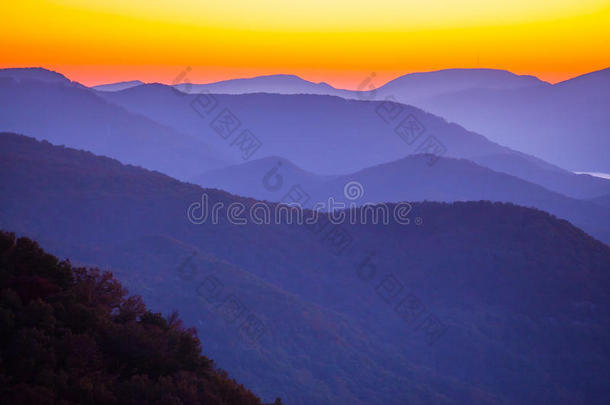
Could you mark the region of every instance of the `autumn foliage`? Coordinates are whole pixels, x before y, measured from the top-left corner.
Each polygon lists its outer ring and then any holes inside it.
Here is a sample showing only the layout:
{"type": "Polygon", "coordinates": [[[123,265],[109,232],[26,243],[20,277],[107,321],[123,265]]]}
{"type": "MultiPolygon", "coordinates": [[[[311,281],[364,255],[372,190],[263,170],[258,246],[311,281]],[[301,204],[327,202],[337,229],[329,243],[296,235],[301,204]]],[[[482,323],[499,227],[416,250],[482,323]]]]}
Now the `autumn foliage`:
{"type": "Polygon", "coordinates": [[[167,317],[148,311],[139,296],[128,296],[126,291],[111,273],[103,273],[96,269],[77,268],[46,253],[34,242],[25,238],[16,239],[13,234],[0,232],[0,398],[7,404],[261,404],[260,400],[248,390],[228,377],[226,373],[215,368],[213,361],[201,355],[201,345],[194,328],[185,328],[175,312],[167,317]]]}

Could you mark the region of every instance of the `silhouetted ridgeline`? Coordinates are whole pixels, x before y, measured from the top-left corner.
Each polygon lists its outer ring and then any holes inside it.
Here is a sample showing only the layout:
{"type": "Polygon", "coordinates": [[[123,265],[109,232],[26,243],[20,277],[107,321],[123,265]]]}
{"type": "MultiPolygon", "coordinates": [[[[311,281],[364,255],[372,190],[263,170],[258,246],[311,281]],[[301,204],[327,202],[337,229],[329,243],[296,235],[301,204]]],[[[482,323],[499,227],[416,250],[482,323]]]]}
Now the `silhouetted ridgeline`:
{"type": "Polygon", "coordinates": [[[199,353],[202,348],[194,328],[185,328],[175,312],[166,317],[148,310],[139,296],[127,296],[127,292],[111,273],[73,266],[46,253],[33,241],[0,231],[0,397],[3,404],[194,404],[262,404],[256,396],[214,367],[214,362],[199,353]]]}
{"type": "MultiPolygon", "coordinates": [[[[522,206],[537,208],[567,220],[603,242],[610,243],[610,211],[594,200],[588,201],[577,200],[548,190],[541,186],[504,173],[494,171],[467,160],[442,157],[438,159],[433,167],[429,166],[429,155],[410,155],[399,160],[368,168],[348,175],[332,176],[319,176],[303,170],[286,159],[277,157],[254,160],[243,164],[208,172],[194,179],[196,183],[209,188],[218,188],[238,195],[252,197],[259,200],[282,201],[291,185],[298,184],[309,196],[309,207],[313,206],[314,202],[322,202],[328,207],[330,197],[348,206],[376,202],[423,201],[489,201],[508,202],[522,206]],[[351,199],[345,197],[344,186],[354,180],[363,187],[364,195],[351,199]],[[283,179],[282,190],[270,187],[278,178],[283,179]],[[263,180],[271,183],[265,185],[263,180]]],[[[607,183],[606,187],[610,187],[610,180],[596,179],[607,183]]],[[[591,176],[581,175],[585,183],[591,176]]]]}
{"type": "Polygon", "coordinates": [[[145,117],[129,113],[122,108],[111,104],[99,97],[91,90],[75,83],[41,81],[40,74],[34,76],[22,74],[17,78],[0,69],[0,127],[2,131],[13,131],[26,133],[40,139],[48,140],[54,143],[91,151],[121,160],[126,163],[140,165],[152,170],[158,170],[178,178],[189,178],[200,173],[203,168],[209,169],[224,166],[223,150],[212,150],[205,140],[182,134],[145,117]]]}

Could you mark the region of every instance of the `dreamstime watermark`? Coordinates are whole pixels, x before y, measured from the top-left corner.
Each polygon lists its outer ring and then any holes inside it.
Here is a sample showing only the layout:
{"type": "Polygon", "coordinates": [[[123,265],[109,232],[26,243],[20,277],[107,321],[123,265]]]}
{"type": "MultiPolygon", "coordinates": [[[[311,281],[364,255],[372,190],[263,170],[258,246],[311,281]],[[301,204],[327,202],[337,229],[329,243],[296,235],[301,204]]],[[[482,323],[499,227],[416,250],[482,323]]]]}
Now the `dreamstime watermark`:
{"type": "MultiPolygon", "coordinates": [[[[341,224],[337,225],[331,224],[327,216],[323,215],[318,218],[312,218],[313,224],[306,224],[305,229],[309,230],[314,237],[321,243],[328,247],[334,255],[339,256],[349,249],[353,242],[353,238],[350,233],[341,224]]],[[[281,203],[292,205],[297,205],[303,208],[314,209],[308,205],[311,200],[311,196],[307,192],[299,183],[292,185],[284,195],[279,199],[281,203]]],[[[262,185],[268,192],[275,193],[280,192],[284,187],[285,181],[284,177],[280,172],[283,163],[279,160],[275,165],[264,174],[262,178],[262,185]]],[[[311,215],[319,215],[317,211],[311,215]]]]}
{"type": "MultiPolygon", "coordinates": [[[[359,205],[352,201],[364,195],[364,189],[361,183],[352,181],[347,183],[344,188],[344,196],[351,201],[347,204],[342,201],[338,201],[333,197],[329,197],[327,201],[314,203],[312,209],[304,209],[300,202],[281,203],[273,204],[258,201],[251,204],[236,202],[225,204],[222,200],[211,203],[208,194],[204,192],[201,197],[201,201],[192,202],[187,209],[187,218],[192,224],[200,225],[205,223],[215,225],[227,222],[233,225],[245,225],[249,223],[260,225],[280,224],[313,225],[320,221],[321,213],[332,225],[351,224],[388,224],[392,222],[402,225],[410,224],[410,213],[413,207],[407,201],[389,205],[384,203],[366,203],[359,205]]],[[[289,193],[299,192],[298,188],[294,188],[289,193]]]]}
{"type": "Polygon", "coordinates": [[[364,195],[364,188],[362,184],[356,181],[350,181],[345,184],[344,189],[344,196],[348,199],[353,201],[362,198],[364,195]]]}

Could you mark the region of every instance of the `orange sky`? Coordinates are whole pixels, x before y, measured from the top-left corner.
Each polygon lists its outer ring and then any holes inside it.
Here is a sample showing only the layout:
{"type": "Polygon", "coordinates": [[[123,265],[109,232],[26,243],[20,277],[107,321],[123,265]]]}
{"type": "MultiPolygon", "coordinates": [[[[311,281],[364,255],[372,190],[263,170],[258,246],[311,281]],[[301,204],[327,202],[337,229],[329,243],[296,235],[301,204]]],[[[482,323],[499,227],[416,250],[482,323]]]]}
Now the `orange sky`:
{"type": "Polygon", "coordinates": [[[293,2],[270,0],[251,2],[228,0],[217,2],[186,0],[127,1],[111,0],[22,0],[3,3],[0,30],[0,67],[41,66],[56,70],[86,85],[133,79],[170,83],[188,66],[192,67],[187,77],[194,84],[239,77],[249,77],[263,74],[292,73],[313,81],[325,81],[337,87],[354,88],[372,72],[376,72],[377,85],[405,73],[457,67],[483,67],[505,69],[520,74],[533,74],[545,80],[553,82],[610,66],[610,2],[595,0],[498,0],[492,1],[458,0],[348,0],[293,2]]]}

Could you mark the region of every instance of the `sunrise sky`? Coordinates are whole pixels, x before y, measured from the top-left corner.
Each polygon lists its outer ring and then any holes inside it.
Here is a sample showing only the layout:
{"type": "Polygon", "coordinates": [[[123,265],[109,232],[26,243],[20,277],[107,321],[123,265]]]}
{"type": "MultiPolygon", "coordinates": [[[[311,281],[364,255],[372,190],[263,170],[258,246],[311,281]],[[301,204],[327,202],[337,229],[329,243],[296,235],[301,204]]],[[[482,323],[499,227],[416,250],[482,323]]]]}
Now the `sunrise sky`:
{"type": "Polygon", "coordinates": [[[72,79],[87,85],[134,79],[170,83],[189,65],[188,79],[195,84],[234,78],[279,73],[295,74],[312,81],[325,81],[337,87],[354,88],[372,72],[376,72],[377,85],[406,73],[457,67],[470,68],[481,67],[505,69],[520,74],[533,74],[551,83],[610,66],[610,1],[606,0],[498,0],[492,1],[458,0],[366,0],[321,0],[295,1],[261,0],[249,2],[232,0],[210,1],[178,0],[51,0],[20,0],[2,3],[2,23],[0,27],[0,67],[41,66],[62,72],[72,79]]]}

